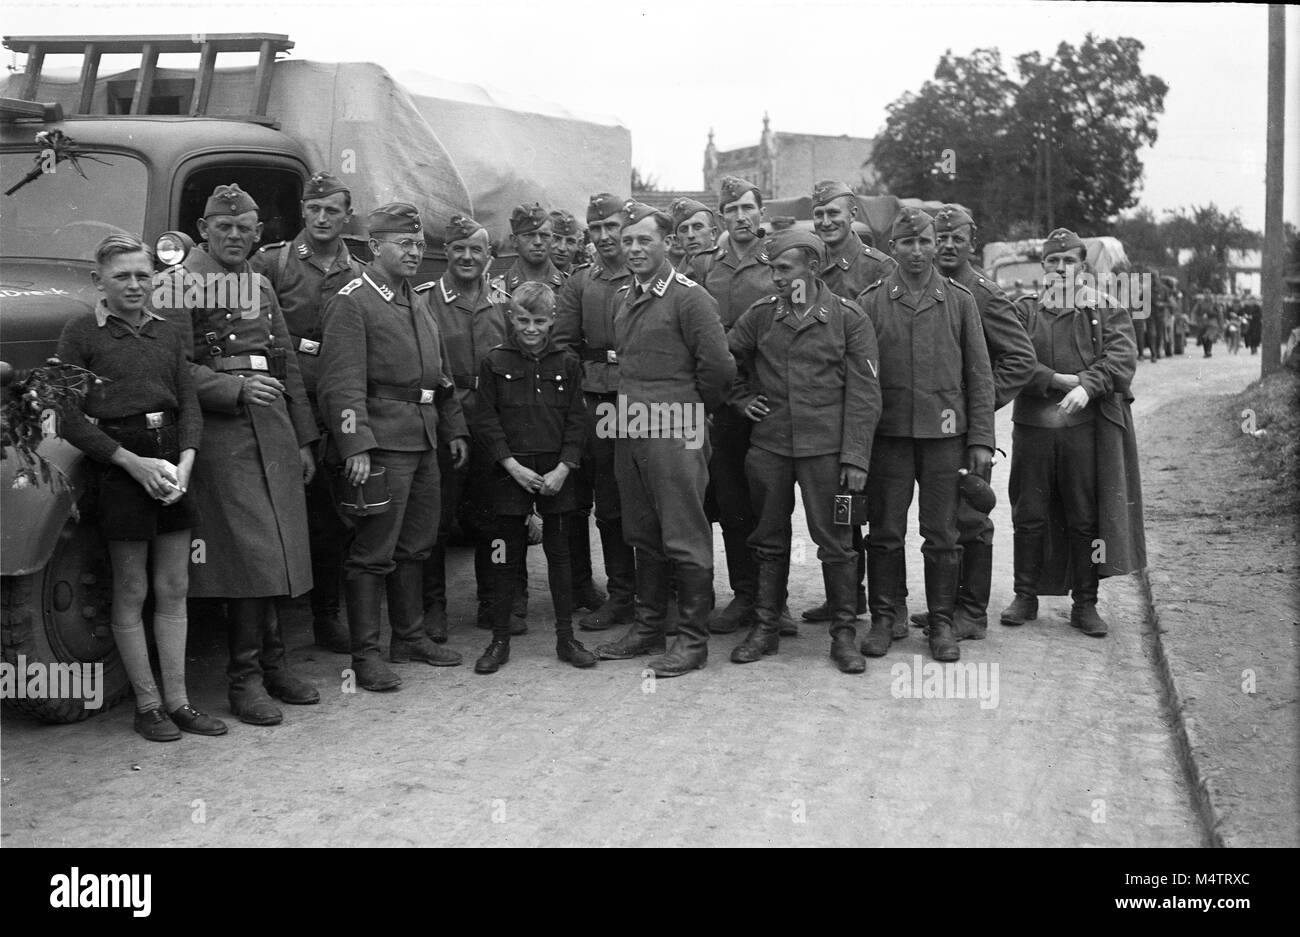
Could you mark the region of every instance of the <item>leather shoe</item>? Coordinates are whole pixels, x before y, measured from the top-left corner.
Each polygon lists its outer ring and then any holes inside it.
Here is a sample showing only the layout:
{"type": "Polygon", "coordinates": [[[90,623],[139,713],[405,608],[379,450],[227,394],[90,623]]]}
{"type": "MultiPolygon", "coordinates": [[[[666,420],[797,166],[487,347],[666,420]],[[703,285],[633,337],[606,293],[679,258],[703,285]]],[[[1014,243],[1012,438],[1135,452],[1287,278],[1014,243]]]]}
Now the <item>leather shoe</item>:
{"type": "Polygon", "coordinates": [[[423,662],[436,666],[455,666],[462,663],[462,655],[458,652],[440,646],[424,635],[412,640],[393,639],[390,644],[389,661],[396,663],[405,663],[411,661],[423,662]]]}
{"type": "Polygon", "coordinates": [[[137,711],[134,717],[134,730],[147,740],[161,742],[177,740],[181,738],[181,731],[163,711],[161,707],[155,707],[143,712],[137,711]]]}
{"type": "Polygon", "coordinates": [[[494,639],[488,646],[484,653],[476,662],[474,668],[475,672],[479,674],[491,674],[497,672],[500,667],[508,662],[510,654],[510,645],[508,640],[494,639]]]}
{"type": "Polygon", "coordinates": [[[580,588],[573,589],[572,596],[572,606],[574,610],[584,608],[594,612],[600,608],[607,600],[606,594],[594,586],[589,579],[586,584],[580,588]]]}
{"type": "Polygon", "coordinates": [[[592,631],[602,631],[618,625],[630,624],[635,618],[635,610],[630,602],[619,602],[611,597],[589,614],[578,619],[578,627],[583,630],[592,631]]]}
{"type": "Polygon", "coordinates": [[[357,684],[364,689],[375,692],[382,692],[395,689],[401,685],[401,678],[381,661],[374,658],[368,658],[353,661],[353,670],[356,676],[357,684]]]}
{"type": "Polygon", "coordinates": [[[1097,637],[1105,637],[1108,632],[1108,626],[1098,613],[1095,604],[1077,605],[1072,607],[1070,619],[1071,626],[1090,636],[1097,637]]]}
{"type": "Polygon", "coordinates": [[[226,723],[216,718],[201,712],[188,703],[170,713],[171,720],[181,731],[208,736],[218,736],[226,734],[228,730],[226,723]]]}
{"type": "Polygon", "coordinates": [[[264,682],[267,693],[285,703],[293,705],[310,705],[319,703],[320,699],[319,693],[314,686],[306,681],[289,674],[283,674],[272,677],[265,677],[264,682]]]}
{"type": "Polygon", "coordinates": [[[260,683],[253,687],[245,686],[238,688],[232,687],[229,694],[229,701],[232,714],[247,724],[265,726],[280,724],[283,720],[283,713],[272,701],[260,683]]]}
{"type": "Polygon", "coordinates": [[[830,655],[841,672],[849,674],[860,674],[866,671],[866,662],[857,645],[856,629],[848,628],[839,628],[832,635],[832,643],[830,655]]]}
{"type": "Polygon", "coordinates": [[[1038,600],[1036,596],[1028,596],[1020,594],[1016,594],[1012,602],[1002,612],[1000,616],[1000,623],[1009,626],[1019,626],[1036,619],[1038,610],[1038,600]]]}
{"type": "Polygon", "coordinates": [[[596,665],[598,658],[581,643],[573,638],[557,639],[556,651],[558,659],[579,668],[588,668],[596,665]]]}

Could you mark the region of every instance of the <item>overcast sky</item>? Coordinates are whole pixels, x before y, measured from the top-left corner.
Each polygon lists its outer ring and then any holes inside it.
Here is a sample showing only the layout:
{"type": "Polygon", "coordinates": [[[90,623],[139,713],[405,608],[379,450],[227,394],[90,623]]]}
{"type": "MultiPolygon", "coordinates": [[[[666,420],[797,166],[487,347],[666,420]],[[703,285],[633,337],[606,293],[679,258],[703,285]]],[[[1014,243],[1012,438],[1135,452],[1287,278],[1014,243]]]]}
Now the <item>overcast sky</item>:
{"type": "MultiPolygon", "coordinates": [[[[392,70],[411,69],[550,99],[568,108],[611,115],[631,130],[634,164],[668,188],[700,189],[703,149],[711,126],[721,148],[755,144],[767,110],[774,130],[873,137],[884,124],[886,105],[931,77],[940,54],[997,46],[1010,72],[1015,54],[1036,49],[1049,56],[1062,40],[1078,45],[1089,31],[1104,37],[1131,35],[1146,44],[1142,67],[1170,84],[1156,146],[1143,154],[1146,170],[1140,202],[1158,211],[1214,201],[1223,209],[1239,208],[1249,226],[1263,229],[1267,48],[1267,6],[1228,4],[1051,3],[983,0],[864,3],[845,0],[654,0],[653,4],[590,0],[548,3],[531,0],[367,0],[361,3],[326,0],[0,0],[4,34],[256,32],[286,33],[297,43],[293,57],[329,61],[374,61],[392,70]]],[[[1287,220],[1300,224],[1300,9],[1287,14],[1287,220]]]]}

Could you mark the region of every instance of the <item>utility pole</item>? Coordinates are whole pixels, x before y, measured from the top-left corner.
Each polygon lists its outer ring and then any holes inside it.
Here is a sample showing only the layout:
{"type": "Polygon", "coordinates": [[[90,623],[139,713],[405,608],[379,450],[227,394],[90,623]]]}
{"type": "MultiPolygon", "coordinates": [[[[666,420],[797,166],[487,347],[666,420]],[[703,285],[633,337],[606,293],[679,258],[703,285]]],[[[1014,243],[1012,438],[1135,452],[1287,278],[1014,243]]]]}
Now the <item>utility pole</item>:
{"type": "Polygon", "coordinates": [[[1268,79],[1265,230],[1261,269],[1262,288],[1261,375],[1266,376],[1280,369],[1281,324],[1282,320],[1285,237],[1283,226],[1284,179],[1283,174],[1285,101],[1285,6],[1274,4],[1268,7],[1268,79]]]}

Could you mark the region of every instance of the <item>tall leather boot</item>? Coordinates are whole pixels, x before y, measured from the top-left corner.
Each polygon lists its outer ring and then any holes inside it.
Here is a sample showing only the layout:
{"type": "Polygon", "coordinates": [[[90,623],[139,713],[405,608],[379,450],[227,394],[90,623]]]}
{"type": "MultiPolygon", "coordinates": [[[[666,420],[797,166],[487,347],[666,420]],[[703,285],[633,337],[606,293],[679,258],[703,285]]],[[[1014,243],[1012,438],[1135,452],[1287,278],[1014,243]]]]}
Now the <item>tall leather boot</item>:
{"type": "Polygon", "coordinates": [[[600,659],[615,660],[628,659],[643,655],[663,653],[666,647],[665,630],[667,621],[671,563],[667,560],[655,557],[639,549],[635,554],[636,596],[634,621],[625,633],[616,641],[598,646],[595,651],[600,659]]]}
{"type": "Polygon", "coordinates": [[[1012,602],[1000,613],[1000,624],[1017,627],[1037,618],[1038,605],[1037,590],[1043,557],[1043,535],[1016,531],[1013,536],[1014,569],[1013,576],[1015,595],[1012,602]]]}
{"type": "Polygon", "coordinates": [[[959,660],[960,654],[952,623],[960,574],[961,553],[955,551],[938,556],[926,556],[924,562],[926,598],[929,611],[928,639],[932,657],[938,662],[951,662],[959,660]]]}
{"type": "Polygon", "coordinates": [[[871,628],[861,647],[862,654],[873,657],[885,657],[894,638],[896,606],[896,589],[901,580],[904,563],[902,549],[883,552],[869,550],[867,554],[868,584],[868,606],[871,617],[871,628]]]}
{"type": "Polygon", "coordinates": [[[636,583],[635,551],[623,538],[619,522],[608,523],[598,522],[605,568],[608,596],[601,606],[578,621],[578,627],[583,630],[596,631],[605,630],[618,624],[630,624],[635,618],[634,596],[636,583]]]}
{"type": "Polygon", "coordinates": [[[858,674],[865,672],[866,662],[857,645],[855,604],[857,585],[856,564],[824,565],[822,569],[825,588],[832,613],[830,632],[832,640],[830,654],[841,673],[858,674]]]}
{"type": "MultiPolygon", "coordinates": [[[[852,544],[856,557],[855,568],[856,594],[855,615],[862,615],[868,611],[868,602],[866,590],[867,567],[865,542],[861,527],[853,527],[852,544]]],[[[830,621],[834,616],[827,602],[823,603],[803,612],[801,616],[804,621],[830,621]]],[[[786,636],[786,631],[782,630],[782,636],[786,636]]]]}
{"type": "Polygon", "coordinates": [[[675,568],[678,608],[678,634],[665,654],[651,659],[646,666],[659,678],[678,676],[703,667],[707,664],[709,631],[708,622],[714,601],[713,569],[679,565],[675,568]]]}
{"type": "Polygon", "coordinates": [[[229,651],[230,656],[227,671],[229,683],[229,700],[231,712],[243,722],[254,725],[275,725],[282,722],[283,714],[266,692],[259,660],[263,649],[263,628],[271,598],[242,598],[229,600],[227,611],[229,651]]]}
{"type": "Polygon", "coordinates": [[[314,640],[317,645],[335,653],[346,654],[349,649],[349,635],[340,618],[341,565],[335,551],[327,551],[331,554],[318,559],[314,550],[312,564],[313,588],[309,594],[309,599],[313,617],[314,640]]]}
{"type": "Polygon", "coordinates": [[[992,560],[992,543],[969,542],[963,546],[960,581],[953,621],[954,631],[957,640],[980,640],[986,636],[988,623],[987,610],[991,592],[992,560]]]}
{"type": "Polygon", "coordinates": [[[1097,569],[1091,558],[1091,540],[1072,542],[1071,547],[1071,590],[1072,606],[1070,620],[1071,626],[1090,636],[1103,638],[1108,632],[1108,625],[1096,610],[1099,582],[1097,569]]]}
{"type": "Polygon", "coordinates": [[[351,644],[352,666],[358,685],[367,690],[379,692],[397,688],[401,682],[400,677],[384,664],[380,658],[381,591],[385,577],[373,574],[364,574],[345,579],[344,588],[351,644]]]}
{"type": "Polygon", "coordinates": [[[744,624],[750,624],[753,620],[757,583],[757,563],[748,545],[746,534],[733,530],[729,531],[724,529],[723,534],[729,580],[734,596],[726,608],[714,615],[709,623],[709,631],[715,634],[731,634],[744,624]]]}
{"type": "Polygon", "coordinates": [[[759,561],[753,623],[746,638],[734,648],[730,656],[732,662],[741,664],[759,661],[763,656],[778,653],[779,647],[781,610],[785,603],[789,569],[789,561],[759,561]]]}
{"type": "Polygon", "coordinates": [[[319,693],[312,684],[295,676],[289,668],[281,629],[277,602],[273,599],[267,602],[263,632],[263,649],[260,661],[265,689],[272,696],[292,705],[309,705],[319,703],[320,699],[319,693]]]}
{"type": "Polygon", "coordinates": [[[424,624],[425,630],[431,640],[440,645],[448,640],[448,621],[446,611],[446,546],[444,541],[440,539],[431,550],[430,555],[424,563],[423,572],[422,603],[424,610],[424,624]]]}
{"type": "Polygon", "coordinates": [[[574,610],[582,607],[595,612],[606,600],[606,596],[593,582],[589,531],[589,512],[579,510],[569,514],[567,528],[571,576],[571,591],[574,610]]]}
{"type": "Polygon", "coordinates": [[[424,564],[423,560],[410,560],[397,563],[394,571],[386,577],[386,585],[391,632],[389,660],[395,663],[403,663],[414,660],[437,666],[454,666],[461,663],[462,657],[458,652],[440,646],[431,640],[425,631],[422,600],[424,564]]]}
{"type": "Polygon", "coordinates": [[[908,601],[909,592],[907,583],[906,560],[906,554],[904,550],[899,550],[899,556],[896,587],[893,593],[894,598],[893,629],[892,633],[895,640],[906,638],[908,634],[909,615],[908,610],[908,601]]]}

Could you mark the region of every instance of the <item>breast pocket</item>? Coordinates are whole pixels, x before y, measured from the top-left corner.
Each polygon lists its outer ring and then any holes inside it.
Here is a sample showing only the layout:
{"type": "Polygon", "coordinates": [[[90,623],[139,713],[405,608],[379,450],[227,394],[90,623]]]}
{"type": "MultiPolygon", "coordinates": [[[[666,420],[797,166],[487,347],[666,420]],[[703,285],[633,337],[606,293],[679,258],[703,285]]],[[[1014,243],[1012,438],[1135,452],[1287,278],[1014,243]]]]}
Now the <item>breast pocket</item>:
{"type": "Polygon", "coordinates": [[[521,368],[512,368],[508,366],[499,366],[493,365],[492,370],[495,377],[498,400],[498,405],[502,407],[521,407],[528,406],[530,402],[529,395],[530,391],[525,371],[521,368]]]}
{"type": "Polygon", "coordinates": [[[570,405],[575,388],[573,383],[563,371],[544,371],[540,373],[539,378],[544,402],[547,406],[554,407],[566,408],[570,405]]]}

